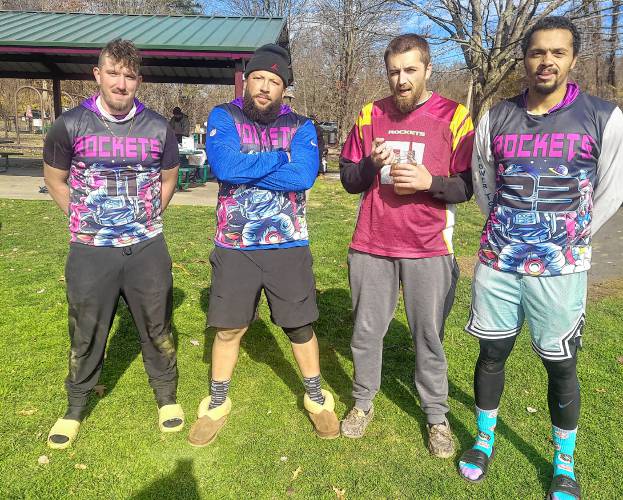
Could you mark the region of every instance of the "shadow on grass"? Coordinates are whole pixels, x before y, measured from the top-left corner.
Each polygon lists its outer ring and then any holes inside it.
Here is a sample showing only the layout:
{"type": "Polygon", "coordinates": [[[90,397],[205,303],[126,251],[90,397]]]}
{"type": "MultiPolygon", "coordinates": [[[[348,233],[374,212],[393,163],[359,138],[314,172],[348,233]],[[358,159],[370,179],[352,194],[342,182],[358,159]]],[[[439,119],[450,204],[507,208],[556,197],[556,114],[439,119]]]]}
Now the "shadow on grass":
{"type": "MultiPolygon", "coordinates": [[[[393,318],[384,339],[382,373],[380,391],[397,406],[416,421],[419,427],[423,447],[427,446],[426,416],[418,404],[418,398],[414,385],[415,354],[413,348],[411,332],[407,326],[393,318]]],[[[321,314],[328,329],[328,336],[331,344],[340,355],[352,361],[350,342],[353,327],[351,298],[348,289],[336,288],[323,291],[319,299],[321,314]]],[[[329,383],[338,385],[337,392],[348,401],[348,408],[354,403],[351,395],[352,379],[342,371],[343,376],[329,383]]],[[[463,446],[471,443],[471,437],[467,429],[460,421],[456,420],[451,412],[447,415],[452,428],[463,446]]]]}
{"type": "MultiPolygon", "coordinates": [[[[522,437],[513,430],[507,425],[502,417],[498,417],[496,428],[496,435],[502,435],[533,465],[538,474],[541,483],[546,492],[550,485],[552,471],[552,467],[551,463],[544,459],[539,452],[522,437]]],[[[462,390],[454,384],[450,383],[450,390],[452,397],[466,406],[474,408],[475,403],[473,397],[468,395],[462,390]]],[[[471,447],[475,436],[469,435],[469,441],[466,445],[461,439],[462,448],[461,452],[471,447]]]]}
{"type": "MultiPolygon", "coordinates": [[[[106,387],[103,397],[90,396],[84,419],[90,415],[100,401],[112,392],[120,379],[141,351],[139,335],[130,312],[124,300],[120,298],[116,313],[119,319],[117,328],[109,333],[108,344],[103,368],[98,383],[106,387]]],[[[173,287],[173,312],[181,305],[185,298],[185,294],[181,289],[173,287]]],[[[174,315],[172,316],[171,329],[175,347],[177,351],[179,333],[174,323],[174,315]]]]}
{"type": "Polygon", "coordinates": [[[131,500],[151,500],[160,498],[165,499],[172,499],[197,500],[201,498],[198,488],[198,484],[193,472],[193,462],[189,459],[177,460],[177,466],[172,473],[153,482],[143,490],[137,494],[131,497],[131,500]]]}
{"type": "MultiPolygon", "coordinates": [[[[302,397],[304,390],[301,376],[296,366],[286,359],[283,352],[274,335],[286,335],[280,331],[274,333],[264,320],[258,319],[253,322],[242,339],[241,346],[253,361],[269,366],[299,400],[302,409],[302,397]]],[[[336,350],[332,343],[331,339],[324,335],[324,324],[320,320],[313,326],[319,343],[321,372],[324,379],[341,400],[350,390],[350,376],[346,374],[336,354],[336,350]]],[[[211,352],[215,333],[215,329],[209,327],[206,320],[203,360],[207,364],[211,364],[211,352]]],[[[209,306],[209,287],[201,291],[200,303],[203,311],[207,314],[209,306]]],[[[320,315],[322,319],[323,313],[321,308],[320,315]]]]}

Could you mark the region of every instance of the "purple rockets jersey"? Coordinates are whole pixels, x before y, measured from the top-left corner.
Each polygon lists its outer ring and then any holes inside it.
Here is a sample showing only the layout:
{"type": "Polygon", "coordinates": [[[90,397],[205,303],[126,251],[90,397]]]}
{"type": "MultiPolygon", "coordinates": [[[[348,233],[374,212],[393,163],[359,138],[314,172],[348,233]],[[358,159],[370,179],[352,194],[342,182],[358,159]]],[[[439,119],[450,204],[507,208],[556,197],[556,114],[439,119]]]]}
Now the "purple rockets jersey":
{"type": "Polygon", "coordinates": [[[176,138],[164,117],[146,108],[136,99],[136,113],[133,118],[122,122],[105,122],[95,103],[95,95],[77,107],[62,114],[55,122],[46,139],[44,149],[44,162],[50,166],[69,171],[70,202],[69,211],[69,223],[71,241],[96,246],[124,247],[154,237],[162,232],[161,209],[161,170],[173,168],[179,163],[179,158],[176,138]]]}
{"type": "Polygon", "coordinates": [[[488,217],[482,234],[479,255],[481,262],[497,270],[535,276],[552,276],[584,271],[590,269],[591,253],[591,235],[610,217],[623,201],[623,159],[622,142],[623,116],[620,109],[613,104],[580,92],[576,84],[570,83],[564,100],[545,115],[531,115],[526,111],[526,93],[495,105],[482,119],[477,129],[472,168],[475,194],[481,209],[488,217]]]}

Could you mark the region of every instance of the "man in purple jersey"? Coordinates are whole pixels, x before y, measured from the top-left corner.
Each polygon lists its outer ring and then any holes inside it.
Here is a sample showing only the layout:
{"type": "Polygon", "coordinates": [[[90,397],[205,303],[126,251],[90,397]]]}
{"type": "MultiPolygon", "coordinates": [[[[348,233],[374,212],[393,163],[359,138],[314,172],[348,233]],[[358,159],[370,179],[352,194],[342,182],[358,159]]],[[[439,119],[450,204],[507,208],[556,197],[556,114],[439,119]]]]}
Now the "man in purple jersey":
{"type": "Polygon", "coordinates": [[[44,148],[44,177],[51,196],[68,218],[71,240],[65,271],[69,312],[69,332],[71,344],[68,375],[65,383],[68,396],[68,407],[64,417],[57,420],[48,435],[48,447],[60,449],[68,447],[74,441],[87,408],[88,398],[101,373],[108,336],[121,295],[127,304],[139,332],[144,364],[157,401],[159,426],[162,433],[182,430],[184,419],[182,408],[176,403],[177,375],[176,351],[171,333],[172,293],[171,261],[163,235],[161,215],[175,191],[179,161],[176,137],[165,118],[147,108],[134,97],[140,84],[140,54],[131,41],[115,39],[102,50],[94,74],[100,92],[59,117],[46,137],[44,148]]]}
{"type": "Polygon", "coordinates": [[[473,160],[474,192],[480,208],[488,218],[483,231],[478,264],[474,274],[471,313],[466,330],[480,339],[480,354],[475,368],[474,385],[478,434],[474,446],[462,455],[459,464],[461,477],[471,482],[480,482],[484,477],[493,455],[498,409],[504,385],[504,366],[523,324],[527,320],[532,338],[532,346],[543,362],[548,375],[548,398],[554,447],[553,477],[547,498],[558,500],[580,499],[580,488],[574,469],[574,453],[580,406],[580,396],[576,362],[585,316],[587,274],[591,259],[591,237],[616,211],[623,200],[623,114],[616,105],[585,94],[569,78],[580,50],[580,35],[574,24],[563,17],[548,17],[537,22],[526,35],[522,44],[528,89],[518,96],[500,103],[483,116],[477,128],[473,160]]]}

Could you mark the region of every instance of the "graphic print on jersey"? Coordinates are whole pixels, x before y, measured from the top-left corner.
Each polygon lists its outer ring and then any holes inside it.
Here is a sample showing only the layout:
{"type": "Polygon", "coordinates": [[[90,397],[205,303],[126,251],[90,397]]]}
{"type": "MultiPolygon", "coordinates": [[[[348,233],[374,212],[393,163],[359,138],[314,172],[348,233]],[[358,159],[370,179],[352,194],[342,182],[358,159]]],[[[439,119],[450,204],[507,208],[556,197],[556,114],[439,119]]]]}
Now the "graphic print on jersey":
{"type": "Polygon", "coordinates": [[[590,224],[593,199],[593,187],[585,169],[567,166],[559,163],[547,166],[548,160],[533,160],[526,164],[508,163],[499,163],[496,175],[497,190],[495,208],[491,214],[482,237],[480,256],[483,262],[498,270],[535,276],[566,274],[589,268],[590,264],[590,224]]]}
{"type": "Polygon", "coordinates": [[[123,246],[149,237],[150,233],[158,229],[154,224],[160,212],[160,175],[157,169],[147,168],[140,164],[123,166],[94,163],[87,166],[84,162],[77,162],[74,166],[71,178],[70,229],[75,241],[100,246],[104,245],[123,246]]]}
{"type": "Polygon", "coordinates": [[[216,241],[223,246],[228,246],[241,248],[264,244],[278,244],[283,242],[292,241],[307,240],[308,236],[305,214],[305,192],[281,192],[271,191],[252,186],[235,186],[224,184],[220,188],[217,215],[216,241]]]}

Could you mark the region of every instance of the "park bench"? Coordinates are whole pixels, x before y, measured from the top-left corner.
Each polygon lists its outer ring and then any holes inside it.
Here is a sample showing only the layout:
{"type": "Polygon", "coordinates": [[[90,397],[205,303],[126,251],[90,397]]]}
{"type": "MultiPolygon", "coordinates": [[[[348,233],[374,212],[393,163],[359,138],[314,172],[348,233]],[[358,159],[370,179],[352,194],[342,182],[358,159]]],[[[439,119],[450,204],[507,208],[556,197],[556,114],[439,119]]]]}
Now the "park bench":
{"type": "Polygon", "coordinates": [[[9,157],[12,156],[22,156],[25,154],[21,152],[9,151],[0,151],[0,158],[4,158],[5,160],[4,165],[0,165],[0,172],[4,172],[8,171],[9,163],[9,157]]]}

